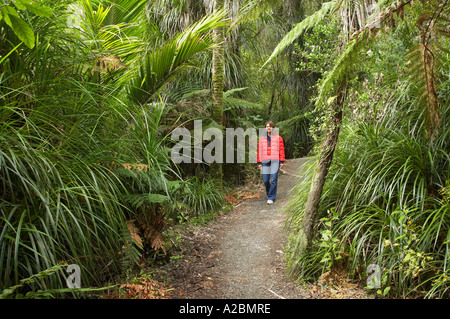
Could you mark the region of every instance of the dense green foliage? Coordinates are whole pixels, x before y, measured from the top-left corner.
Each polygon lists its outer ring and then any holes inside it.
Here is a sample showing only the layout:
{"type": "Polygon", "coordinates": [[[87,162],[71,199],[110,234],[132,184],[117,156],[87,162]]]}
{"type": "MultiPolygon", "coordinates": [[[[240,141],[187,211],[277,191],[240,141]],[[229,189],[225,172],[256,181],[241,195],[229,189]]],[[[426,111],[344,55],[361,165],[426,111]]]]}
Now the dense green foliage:
{"type": "MultiPolygon", "coordinates": [[[[14,27],[9,29],[5,14],[1,15],[0,108],[0,189],[0,263],[1,289],[18,284],[22,278],[27,278],[61,263],[75,263],[81,266],[85,286],[100,285],[121,273],[142,255],[142,249],[164,250],[164,218],[177,213],[176,202],[185,195],[177,193],[174,183],[185,183],[170,159],[170,140],[164,129],[163,119],[167,113],[165,102],[157,96],[158,90],[179,72],[188,67],[195,55],[211,48],[210,30],[223,24],[221,14],[207,16],[171,38],[157,40],[145,15],[145,1],[113,2],[103,4],[97,1],[81,0],[75,3],[71,1],[46,1],[53,9],[52,14],[18,14],[21,20],[26,21],[35,31],[35,45],[28,45],[14,27]],[[145,242],[136,243],[136,233],[130,230],[130,222],[136,219],[145,242]]],[[[65,272],[32,282],[31,289],[51,289],[65,287],[65,272]]],[[[187,201],[188,209],[197,212],[218,208],[219,196],[215,203],[187,201]]],[[[14,4],[21,10],[21,2],[6,1],[2,13],[14,4]]],[[[197,185],[198,181],[191,181],[189,185],[197,185]]]]}
{"type": "Polygon", "coordinates": [[[316,280],[327,271],[342,271],[365,286],[372,264],[380,268],[379,294],[397,297],[422,296],[433,298],[449,297],[450,200],[449,137],[450,68],[448,31],[449,8],[439,1],[379,1],[370,13],[365,1],[224,0],[225,10],[213,12],[212,2],[192,0],[173,1],[121,0],[0,0],[0,285],[1,297],[53,297],[67,294],[65,265],[75,263],[81,267],[84,289],[94,291],[142,263],[149,263],[168,253],[172,240],[167,229],[176,223],[201,219],[223,208],[225,192],[259,174],[253,163],[222,165],[224,180],[217,180],[206,163],[174,164],[170,156],[172,130],[179,126],[192,130],[194,120],[203,120],[203,131],[209,127],[259,128],[268,120],[274,121],[285,141],[287,158],[316,155],[329,123],[332,106],[344,85],[346,90],[340,135],[320,202],[320,219],[315,226],[314,246],[304,254],[297,254],[298,232],[316,163],[312,162],[290,205],[288,257],[289,269],[296,279],[316,280]],[[212,34],[218,28],[224,31],[222,116],[213,117],[212,51],[217,47],[212,34]]]}
{"type": "MultiPolygon", "coordinates": [[[[420,61],[413,58],[422,30],[411,22],[415,19],[425,19],[430,16],[421,15],[424,6],[404,12],[404,18],[395,20],[396,27],[374,37],[361,31],[362,39],[349,41],[340,57],[330,65],[327,60],[317,58],[307,51],[301,54],[309,56],[327,70],[324,79],[318,86],[318,109],[324,109],[323,102],[333,77],[352,76],[351,88],[346,101],[340,137],[320,203],[320,219],[315,228],[316,235],[312,249],[301,255],[297,253],[298,237],[297,228],[302,218],[310,183],[317,163],[313,162],[304,173],[306,178],[297,188],[298,195],[290,204],[292,214],[288,224],[292,229],[289,247],[290,271],[303,280],[315,280],[326,273],[344,271],[352,278],[361,280],[362,284],[375,288],[367,281],[375,267],[379,270],[375,292],[381,295],[408,297],[417,295],[432,298],[448,297],[449,281],[448,277],[450,210],[448,192],[450,181],[450,153],[448,120],[449,86],[448,70],[450,61],[447,53],[441,56],[433,74],[427,74],[420,61]],[[438,100],[438,121],[430,122],[434,110],[430,109],[430,100],[422,97],[433,93],[426,91],[420,79],[425,76],[435,77],[438,100]],[[345,71],[351,61],[361,63],[350,72],[345,71]]],[[[449,39],[438,33],[440,52],[448,52],[449,39]]],[[[324,28],[319,25],[312,35],[324,28]]],[[[320,120],[315,130],[320,133],[320,120]]]]}

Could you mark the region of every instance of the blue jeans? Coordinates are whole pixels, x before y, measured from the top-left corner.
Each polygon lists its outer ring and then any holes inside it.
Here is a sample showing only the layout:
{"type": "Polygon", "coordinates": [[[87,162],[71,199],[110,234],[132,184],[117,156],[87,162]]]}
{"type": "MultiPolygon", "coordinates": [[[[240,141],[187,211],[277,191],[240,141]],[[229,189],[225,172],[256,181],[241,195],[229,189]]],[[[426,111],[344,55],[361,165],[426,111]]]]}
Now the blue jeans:
{"type": "Polygon", "coordinates": [[[263,163],[262,166],[262,176],[264,184],[265,184],[266,192],[269,201],[270,200],[275,201],[277,193],[278,172],[279,168],[279,161],[277,160],[272,160],[267,163],[263,163]]]}

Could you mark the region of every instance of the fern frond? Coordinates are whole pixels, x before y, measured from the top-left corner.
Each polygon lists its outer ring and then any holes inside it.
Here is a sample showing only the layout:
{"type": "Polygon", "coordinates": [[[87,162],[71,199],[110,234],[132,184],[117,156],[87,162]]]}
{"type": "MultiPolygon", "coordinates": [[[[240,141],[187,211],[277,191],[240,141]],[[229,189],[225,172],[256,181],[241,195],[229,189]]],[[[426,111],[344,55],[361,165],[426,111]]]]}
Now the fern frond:
{"type": "Polygon", "coordinates": [[[261,68],[263,68],[274,58],[290,45],[307,30],[313,27],[318,23],[324,19],[329,13],[337,9],[339,5],[340,1],[335,0],[328,2],[324,3],[320,9],[300,22],[290,31],[287,34],[279,43],[271,55],[263,65],[261,68]]]}
{"type": "Polygon", "coordinates": [[[401,16],[403,15],[404,2],[398,2],[395,0],[382,0],[377,5],[377,9],[374,14],[373,14],[367,18],[366,24],[357,31],[353,33],[352,37],[349,42],[345,45],[343,53],[339,57],[330,71],[326,73],[324,78],[319,87],[319,94],[315,105],[323,105],[332,92],[333,88],[344,80],[347,75],[355,68],[355,65],[358,61],[358,54],[374,40],[378,28],[383,24],[389,23],[393,18],[393,13],[396,12],[401,16]],[[377,23],[373,24],[375,20],[377,23]]]}
{"type": "Polygon", "coordinates": [[[256,103],[252,102],[242,99],[230,97],[226,98],[228,99],[224,99],[224,111],[235,111],[242,108],[248,110],[261,108],[261,104],[256,103]]]}
{"type": "Polygon", "coordinates": [[[239,12],[237,17],[234,21],[230,26],[230,30],[235,27],[245,22],[248,22],[258,18],[259,17],[270,9],[274,8],[280,5],[281,2],[276,0],[245,0],[239,9],[239,12]]]}
{"type": "Polygon", "coordinates": [[[134,224],[133,225],[134,219],[126,223],[123,228],[122,232],[122,236],[124,243],[121,253],[122,256],[121,260],[121,264],[123,268],[128,268],[134,265],[138,265],[143,253],[143,244],[141,239],[138,233],[138,230],[134,224]]]}
{"type": "Polygon", "coordinates": [[[228,97],[233,94],[233,93],[242,91],[248,89],[248,87],[240,87],[242,88],[237,88],[231,89],[223,93],[223,97],[225,98],[228,97]]]}
{"type": "Polygon", "coordinates": [[[139,245],[140,249],[141,248],[143,247],[143,243],[141,238],[139,235],[139,230],[134,224],[134,220],[128,220],[126,223],[127,228],[129,233],[128,232],[129,236],[126,236],[127,240],[127,243],[131,243],[132,242],[139,245]]]}
{"type": "Polygon", "coordinates": [[[168,200],[169,198],[168,196],[159,194],[151,194],[147,193],[145,194],[127,194],[123,196],[125,200],[135,208],[138,209],[144,205],[150,205],[159,204],[164,202],[168,200]]]}
{"type": "Polygon", "coordinates": [[[323,105],[335,86],[337,84],[343,80],[349,73],[349,72],[355,68],[355,64],[357,61],[359,53],[363,47],[367,46],[372,38],[370,35],[369,29],[365,29],[359,33],[346,45],[344,50],[335,63],[333,68],[328,72],[326,74],[323,80],[320,84],[318,97],[316,101],[316,105],[323,105]]]}

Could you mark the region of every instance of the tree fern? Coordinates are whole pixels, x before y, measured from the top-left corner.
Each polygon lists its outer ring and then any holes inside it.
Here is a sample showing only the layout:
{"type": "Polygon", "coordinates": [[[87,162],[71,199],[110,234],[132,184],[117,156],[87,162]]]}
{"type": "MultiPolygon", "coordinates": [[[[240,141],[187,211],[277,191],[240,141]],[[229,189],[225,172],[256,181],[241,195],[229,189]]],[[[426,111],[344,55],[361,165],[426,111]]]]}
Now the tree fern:
{"type": "Polygon", "coordinates": [[[439,110],[439,102],[437,93],[439,80],[443,76],[440,70],[444,60],[442,53],[448,52],[448,48],[444,47],[446,41],[441,41],[450,35],[449,24],[450,7],[447,5],[448,1],[422,1],[412,9],[419,14],[416,20],[416,24],[420,32],[419,36],[420,40],[408,55],[410,66],[408,74],[412,82],[416,84],[418,99],[418,105],[422,108],[426,110],[427,118],[428,133],[430,137],[435,128],[439,127],[440,123],[439,110]]]}
{"type": "Polygon", "coordinates": [[[303,34],[306,31],[311,28],[319,22],[323,20],[323,18],[338,7],[339,1],[336,0],[334,1],[327,2],[322,5],[322,8],[299,23],[290,31],[287,34],[279,43],[276,47],[271,55],[263,65],[261,68],[265,67],[267,64],[287,47],[293,43],[293,41],[303,34]]]}
{"type": "Polygon", "coordinates": [[[230,29],[240,24],[253,20],[258,17],[265,13],[270,9],[274,8],[280,5],[280,1],[274,0],[245,0],[239,8],[239,12],[237,17],[234,20],[230,27],[230,29]]]}

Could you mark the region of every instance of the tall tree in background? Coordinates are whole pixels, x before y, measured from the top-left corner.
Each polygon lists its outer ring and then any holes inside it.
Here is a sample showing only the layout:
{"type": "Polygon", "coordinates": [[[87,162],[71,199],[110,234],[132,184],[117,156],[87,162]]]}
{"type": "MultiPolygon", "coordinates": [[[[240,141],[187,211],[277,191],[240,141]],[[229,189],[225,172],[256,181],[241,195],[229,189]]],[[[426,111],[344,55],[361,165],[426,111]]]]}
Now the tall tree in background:
{"type": "MultiPolygon", "coordinates": [[[[223,75],[224,71],[224,27],[218,27],[213,30],[213,39],[215,46],[213,50],[212,73],[212,118],[219,126],[223,126],[223,95],[224,79],[223,75]]],[[[221,182],[223,176],[221,163],[212,163],[211,169],[214,176],[221,182]]],[[[214,12],[216,13],[224,10],[224,0],[214,0],[214,12]]]]}

